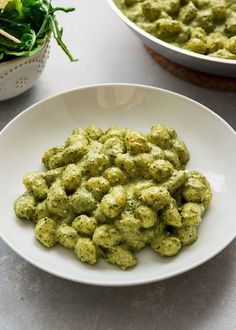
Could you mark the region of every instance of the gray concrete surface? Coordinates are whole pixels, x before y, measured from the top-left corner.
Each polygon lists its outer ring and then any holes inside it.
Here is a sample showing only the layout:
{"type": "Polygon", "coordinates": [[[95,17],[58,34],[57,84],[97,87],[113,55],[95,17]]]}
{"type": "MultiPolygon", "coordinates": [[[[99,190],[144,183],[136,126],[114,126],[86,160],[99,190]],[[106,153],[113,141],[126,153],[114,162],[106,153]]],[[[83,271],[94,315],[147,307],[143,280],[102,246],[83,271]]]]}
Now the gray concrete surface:
{"type": "MultiPolygon", "coordinates": [[[[54,277],[35,268],[15,254],[4,242],[0,239],[0,329],[23,330],[75,330],[109,330],[158,329],[227,330],[236,329],[236,245],[235,241],[220,254],[199,268],[172,279],[158,283],[138,287],[114,288],[95,287],[73,283],[54,277]]],[[[163,70],[149,56],[140,42],[119,20],[108,7],[105,0],[79,0],[69,0],[69,6],[74,6],[78,9],[76,13],[58,15],[65,29],[65,38],[74,54],[79,56],[80,62],[70,64],[53,40],[51,50],[51,55],[43,75],[35,86],[24,94],[14,99],[0,103],[0,130],[19,113],[32,104],[52,94],[81,85],[110,82],[129,82],[153,85],[174,91],[195,99],[213,110],[225,119],[236,130],[236,94],[204,89],[178,79],[163,70]]],[[[6,219],[1,219],[2,226],[6,219]]],[[[63,2],[58,0],[58,5],[63,2]]]]}

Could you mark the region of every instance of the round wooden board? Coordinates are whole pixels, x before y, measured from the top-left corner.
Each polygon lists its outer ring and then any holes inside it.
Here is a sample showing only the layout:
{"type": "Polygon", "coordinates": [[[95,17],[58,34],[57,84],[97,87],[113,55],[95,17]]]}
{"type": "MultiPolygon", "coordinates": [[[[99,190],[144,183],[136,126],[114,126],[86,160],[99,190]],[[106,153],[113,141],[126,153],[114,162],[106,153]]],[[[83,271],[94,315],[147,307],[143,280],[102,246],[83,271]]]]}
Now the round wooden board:
{"type": "Polygon", "coordinates": [[[150,48],[146,46],[145,47],[152,57],[158,64],[171,73],[178,77],[182,79],[207,88],[214,89],[231,92],[236,92],[236,78],[221,77],[204,73],[190,69],[186,67],[173,62],[160,55],[150,48]]]}

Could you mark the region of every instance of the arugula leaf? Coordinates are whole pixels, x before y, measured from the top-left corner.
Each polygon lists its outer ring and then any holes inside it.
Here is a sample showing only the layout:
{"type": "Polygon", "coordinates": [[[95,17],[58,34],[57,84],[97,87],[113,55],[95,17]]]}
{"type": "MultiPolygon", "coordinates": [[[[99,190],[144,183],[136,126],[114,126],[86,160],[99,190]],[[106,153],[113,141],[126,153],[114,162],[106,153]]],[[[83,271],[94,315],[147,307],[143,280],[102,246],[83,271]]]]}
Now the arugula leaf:
{"type": "Polygon", "coordinates": [[[58,23],[54,15],[55,11],[63,11],[67,12],[75,10],[72,8],[64,9],[66,8],[54,8],[54,10],[51,6],[51,10],[49,16],[50,22],[50,26],[53,33],[53,35],[58,44],[63,50],[67,55],[71,61],[77,61],[77,59],[74,59],[64,42],[63,43],[62,37],[63,33],[63,29],[59,27],[58,23]]]}
{"type": "Polygon", "coordinates": [[[22,6],[23,4],[22,11],[23,15],[26,22],[31,25],[32,29],[36,30],[35,31],[39,30],[44,20],[45,15],[47,15],[47,11],[49,11],[43,5],[42,1],[38,0],[22,0],[22,6]]]}
{"type": "Polygon", "coordinates": [[[22,11],[21,13],[22,7],[22,1],[20,0],[12,0],[10,1],[9,1],[3,11],[4,12],[9,13],[9,18],[11,17],[11,13],[13,13],[13,16],[14,18],[16,14],[18,18],[19,17],[23,16],[22,15],[22,11]]]}
{"type": "Polygon", "coordinates": [[[62,11],[68,13],[74,10],[74,8],[53,7],[50,0],[10,0],[4,9],[0,11],[0,28],[21,41],[20,43],[17,43],[0,34],[0,62],[5,61],[18,56],[30,56],[41,50],[49,33],[52,32],[53,36],[58,44],[69,58],[72,61],[78,61],[72,55],[65,44],[62,39],[63,33],[63,29],[59,27],[59,25],[54,14],[58,11],[62,11]]]}

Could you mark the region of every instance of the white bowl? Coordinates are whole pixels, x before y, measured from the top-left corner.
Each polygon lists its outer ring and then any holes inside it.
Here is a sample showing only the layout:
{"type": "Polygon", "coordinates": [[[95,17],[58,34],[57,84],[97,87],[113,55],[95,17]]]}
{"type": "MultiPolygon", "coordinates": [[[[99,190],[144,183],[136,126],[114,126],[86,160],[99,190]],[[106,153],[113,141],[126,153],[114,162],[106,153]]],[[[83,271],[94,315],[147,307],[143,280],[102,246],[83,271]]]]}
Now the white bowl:
{"type": "Polygon", "coordinates": [[[22,257],[34,265],[48,272],[66,279],[88,284],[120,286],[141,284],[165,279],[187,271],[199,265],[213,257],[229,244],[234,238],[236,234],[235,207],[235,196],[236,178],[235,174],[236,162],[236,133],[224,120],[207,108],[192,100],[171,92],[147,86],[123,84],[113,84],[84,87],[55,96],[34,105],[16,117],[13,121],[8,124],[0,134],[0,154],[2,158],[0,165],[0,175],[1,189],[0,200],[1,210],[0,235],[9,246],[22,257]],[[40,245],[34,238],[33,225],[26,221],[19,220],[15,217],[13,209],[13,202],[24,190],[22,178],[26,172],[41,170],[41,157],[45,150],[53,146],[62,144],[66,138],[75,127],[85,127],[93,122],[103,128],[107,128],[112,125],[131,128],[147,132],[153,124],[159,122],[174,127],[182,139],[186,142],[191,154],[191,159],[188,165],[188,169],[197,169],[207,176],[212,186],[213,194],[213,201],[200,226],[199,239],[192,245],[182,249],[178,256],[171,258],[162,258],[148,248],[137,253],[139,262],[136,267],[127,271],[122,271],[102,260],[95,266],[91,266],[81,263],[75,256],[73,252],[59,246],[49,250],[40,245]]]}
{"type": "Polygon", "coordinates": [[[192,69],[203,72],[219,76],[222,76],[234,78],[236,77],[236,60],[231,60],[220,58],[212,57],[195,53],[172,45],[161,40],[157,38],[146,32],[137,25],[127,18],[112,0],[106,0],[112,9],[117,15],[143,42],[145,44],[151,48],[159,54],[167,58],[172,61],[185,66],[192,69]]]}
{"type": "Polygon", "coordinates": [[[24,92],[33,86],[36,82],[40,76],[44,69],[47,59],[49,55],[49,38],[43,48],[39,52],[34,55],[27,57],[19,57],[15,59],[8,61],[0,63],[0,101],[8,99],[16,96],[24,92]]]}

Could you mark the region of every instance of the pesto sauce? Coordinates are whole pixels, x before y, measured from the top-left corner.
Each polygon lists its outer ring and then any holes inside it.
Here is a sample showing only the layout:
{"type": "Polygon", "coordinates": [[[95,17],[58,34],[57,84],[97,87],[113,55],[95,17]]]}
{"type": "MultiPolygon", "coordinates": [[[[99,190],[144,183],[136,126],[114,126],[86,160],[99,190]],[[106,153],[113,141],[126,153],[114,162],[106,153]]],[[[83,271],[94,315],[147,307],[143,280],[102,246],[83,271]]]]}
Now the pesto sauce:
{"type": "Polygon", "coordinates": [[[51,248],[56,244],[60,244],[67,249],[72,250],[81,261],[94,265],[102,257],[108,262],[117,266],[124,270],[135,265],[137,261],[135,253],[148,245],[156,252],[165,257],[170,257],[178,254],[182,246],[193,243],[197,238],[198,227],[201,221],[203,212],[208,206],[211,200],[211,189],[207,180],[200,172],[184,170],[190,156],[188,150],[184,142],[178,139],[175,130],[164,125],[158,124],[153,126],[147,135],[133,130],[113,127],[105,131],[94,125],[90,125],[84,130],[80,128],[74,130],[62,146],[52,148],[45,152],[42,159],[47,171],[25,174],[23,182],[28,191],[18,198],[14,205],[16,215],[20,218],[35,223],[35,236],[38,241],[47,248],[51,248]]]}
{"type": "Polygon", "coordinates": [[[236,4],[234,0],[142,0],[113,0],[124,14],[126,16],[145,31],[158,38],[175,46],[189,50],[197,53],[215,57],[230,59],[236,59],[236,4]]]}

